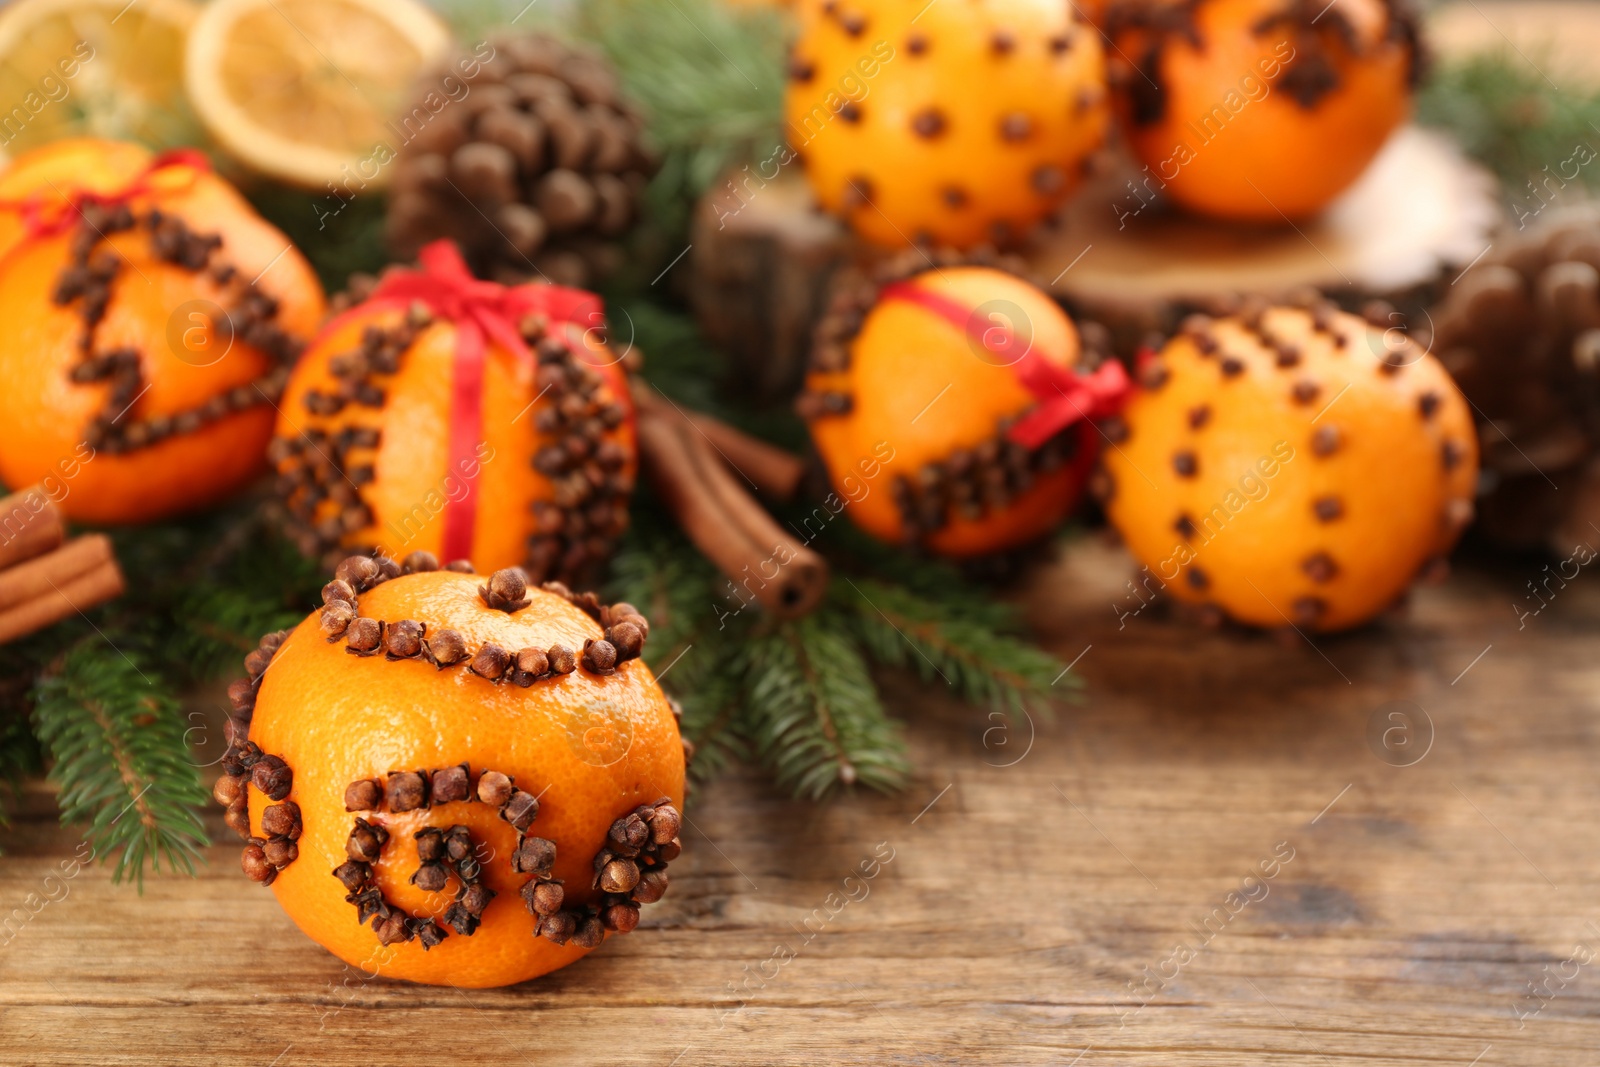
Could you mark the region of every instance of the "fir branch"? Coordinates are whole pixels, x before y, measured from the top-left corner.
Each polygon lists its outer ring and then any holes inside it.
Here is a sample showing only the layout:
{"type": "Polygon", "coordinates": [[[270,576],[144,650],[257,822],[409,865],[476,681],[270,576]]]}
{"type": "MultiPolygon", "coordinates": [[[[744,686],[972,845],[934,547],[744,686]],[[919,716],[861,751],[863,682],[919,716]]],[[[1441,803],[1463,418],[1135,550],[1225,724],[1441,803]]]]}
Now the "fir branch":
{"type": "Polygon", "coordinates": [[[221,584],[197,588],[178,608],[179,630],[170,649],[184,660],[187,676],[198,681],[214,680],[238,675],[243,658],[256,648],[262,635],[295,626],[305,618],[309,608],[292,609],[275,602],[261,600],[235,585],[221,584]]]}
{"type": "Polygon", "coordinates": [[[119,649],[98,637],[85,639],[66,653],[57,667],[41,676],[34,689],[33,729],[54,760],[50,776],[59,786],[62,823],[89,823],[87,838],[96,856],[117,855],[112,878],[116,881],[131,875],[142,888],[146,863],[159,872],[164,859],[169,869],[194,873],[194,861],[209,840],[195,810],[207,799],[196,767],[189,759],[177,703],[153,668],[142,668],[137,650],[119,649]]]}
{"type": "Polygon", "coordinates": [[[745,761],[749,755],[749,749],[739,729],[746,712],[741,674],[720,663],[713,663],[709,669],[698,671],[692,683],[678,689],[683,710],[682,732],[696,747],[691,769],[694,779],[708,781],[722,774],[731,764],[745,761]]]}
{"type": "Polygon", "coordinates": [[[750,680],[747,702],[751,740],[778,785],[799,796],[817,800],[841,785],[860,783],[886,793],[902,786],[909,770],[901,728],[886,715],[863,657],[826,610],[796,621],[779,623],[746,645],[746,670],[750,680]]]}
{"type": "Polygon", "coordinates": [[[263,217],[280,229],[309,260],[329,294],[344,290],[352,272],[378,273],[389,261],[384,228],[387,196],[378,194],[361,194],[345,200],[326,190],[314,193],[259,179],[246,187],[251,203],[263,217]]]}
{"type": "MultiPolygon", "coordinates": [[[[1554,172],[1582,146],[1591,161],[1600,149],[1600,92],[1568,89],[1560,92],[1522,58],[1503,51],[1487,52],[1442,65],[1427,82],[1418,98],[1417,121],[1448,130],[1467,152],[1501,176],[1508,201],[1537,209],[1542,202],[1529,188],[1530,183],[1538,185],[1542,195],[1547,168],[1554,172]]],[[[1600,166],[1578,166],[1575,175],[1561,175],[1559,182],[1575,181],[1592,189],[1600,186],[1600,166]]]]}
{"type": "Polygon", "coordinates": [[[1079,684],[1076,678],[1064,679],[1065,686],[1056,687],[1064,666],[1051,655],[995,626],[1002,614],[975,593],[944,603],[913,593],[910,589],[873,579],[843,577],[830,587],[830,597],[850,613],[852,623],[868,653],[885,666],[914,669],[923,681],[942,680],[970,703],[1018,714],[1028,701],[1047,701],[1053,695],[1066,696],[1079,684]]]}
{"type": "Polygon", "coordinates": [[[625,296],[607,302],[612,309],[608,316],[614,335],[629,329],[629,335],[613,337],[629,347],[638,347],[644,355],[644,376],[653,388],[680,404],[726,419],[735,413],[720,402],[715,385],[726,376],[723,358],[705,344],[698,325],[689,317],[652,300],[627,300],[625,296]]]}
{"type": "MultiPolygon", "coordinates": [[[[14,801],[20,789],[23,778],[38,771],[43,765],[38,743],[31,731],[26,717],[0,710],[0,788],[0,799],[14,801]]],[[[6,803],[0,803],[0,828],[10,824],[6,803]]]]}

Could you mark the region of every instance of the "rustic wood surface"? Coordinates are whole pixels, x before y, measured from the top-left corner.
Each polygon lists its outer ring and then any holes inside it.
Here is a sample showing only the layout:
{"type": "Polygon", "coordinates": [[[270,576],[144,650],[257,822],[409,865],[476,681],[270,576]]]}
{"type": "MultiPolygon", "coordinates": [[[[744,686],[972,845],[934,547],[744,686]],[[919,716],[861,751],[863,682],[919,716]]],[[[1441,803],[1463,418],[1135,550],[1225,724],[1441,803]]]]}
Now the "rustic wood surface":
{"type": "MultiPolygon", "coordinates": [[[[1196,630],[1153,605],[1134,615],[1122,551],[1082,539],[1028,583],[1028,609],[1048,642],[1087,683],[1087,703],[1010,726],[906,681],[890,682],[920,769],[904,796],[854,796],[818,808],[782,801],[751,776],[725,780],[694,794],[672,891],[636,931],[549,978],[494,992],[417,987],[364,978],[302,937],[269,896],[239,875],[235,845],[214,847],[200,879],[154,878],[142,897],[87,867],[0,947],[0,1063],[21,1065],[672,1064],[912,1063],[1137,1064],[1593,1064],[1600,1039],[1600,833],[1597,829],[1600,581],[1581,573],[1535,617],[1516,614],[1539,563],[1469,570],[1416,596],[1410,613],[1351,635],[1289,645],[1264,635],[1196,630]],[[1411,710],[1384,744],[1369,740],[1369,719],[1394,700],[1411,710]],[[893,854],[866,886],[844,880],[863,859],[893,854]]],[[[22,907],[78,845],[39,793],[2,841],[0,912],[22,907]]]]}

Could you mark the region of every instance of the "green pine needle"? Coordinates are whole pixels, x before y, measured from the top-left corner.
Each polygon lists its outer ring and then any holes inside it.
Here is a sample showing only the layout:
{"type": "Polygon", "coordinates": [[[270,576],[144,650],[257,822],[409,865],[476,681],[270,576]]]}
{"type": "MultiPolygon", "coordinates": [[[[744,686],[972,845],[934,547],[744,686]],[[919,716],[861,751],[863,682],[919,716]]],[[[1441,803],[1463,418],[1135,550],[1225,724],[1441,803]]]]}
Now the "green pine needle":
{"type": "MultiPolygon", "coordinates": [[[[855,627],[871,656],[883,665],[913,669],[925,682],[942,681],[972,704],[1020,714],[1027,703],[1071,696],[1078,682],[1074,677],[1052,692],[1063,666],[1052,656],[1001,628],[986,624],[977,617],[990,605],[940,602],[921,596],[906,588],[871,579],[845,579],[831,589],[832,596],[852,614],[855,627]]],[[[967,590],[966,602],[979,599],[967,590]]]]}
{"type": "Polygon", "coordinates": [[[1592,161],[1600,145],[1600,92],[1572,87],[1558,91],[1526,59],[1502,51],[1483,53],[1441,66],[1431,77],[1418,98],[1418,121],[1450,131],[1469,154],[1496,172],[1504,183],[1506,198],[1514,205],[1525,202],[1527,211],[1539,208],[1540,202],[1527,186],[1531,180],[1543,191],[1545,179],[1563,169],[1581,186],[1600,187],[1600,165],[1592,161]],[[1580,145],[1587,149],[1588,165],[1576,165],[1585,155],[1573,156],[1580,145]]]}
{"type": "Polygon", "coordinates": [[[112,880],[131,876],[142,888],[145,867],[192,873],[201,848],[210,843],[196,812],[207,798],[196,767],[190,759],[177,703],[135,651],[119,652],[100,637],[86,638],[65,654],[57,670],[45,673],[35,685],[34,729],[54,761],[50,776],[61,788],[60,803],[62,823],[88,823],[87,839],[97,857],[116,855],[112,880]]]}
{"type": "Polygon", "coordinates": [[[780,624],[749,643],[746,654],[751,682],[748,697],[748,727],[762,763],[772,773],[778,786],[798,796],[817,800],[841,786],[857,782],[880,791],[890,792],[903,786],[909,767],[899,726],[887,717],[859,647],[823,613],[780,624]]]}

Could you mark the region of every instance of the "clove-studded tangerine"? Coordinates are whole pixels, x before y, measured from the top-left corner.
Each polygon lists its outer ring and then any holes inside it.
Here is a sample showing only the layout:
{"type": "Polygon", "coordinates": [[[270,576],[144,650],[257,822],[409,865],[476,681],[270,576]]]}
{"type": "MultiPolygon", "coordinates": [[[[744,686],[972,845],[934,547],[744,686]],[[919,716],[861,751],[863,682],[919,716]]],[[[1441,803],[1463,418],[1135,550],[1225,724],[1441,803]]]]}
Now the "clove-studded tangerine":
{"type": "Polygon", "coordinates": [[[1161,192],[1191,210],[1221,218],[1277,224],[1317,213],[1354,182],[1408,114],[1420,63],[1416,22],[1402,0],[1349,0],[1331,6],[1315,0],[1130,0],[1110,7],[1106,22],[1113,103],[1129,144],[1145,167],[1141,183],[1149,193],[1161,192]]]}
{"type": "Polygon", "coordinates": [[[635,929],[642,905],[658,902],[669,886],[668,864],[679,855],[687,744],[679,736],[676,711],[639,655],[650,626],[631,604],[606,604],[554,582],[531,588],[518,568],[481,576],[418,551],[401,563],[385,557],[349,556],[323,591],[324,606],[292,630],[268,635],[245,661],[247,676],[231,685],[230,743],[214,793],[245,843],[240,862],[246,877],[269,886],[303,933],[352,965],[390,977],[462,987],[500,986],[526,980],[574,962],[611,934],[635,929]]]}
{"type": "Polygon", "coordinates": [[[881,539],[952,557],[988,555],[1032,541],[1057,525],[1077,501],[1101,438],[1092,421],[1116,414],[1128,383],[1119,363],[1107,357],[1102,328],[1079,328],[1042,290],[1012,273],[991,266],[965,265],[951,253],[937,254],[940,265],[927,271],[921,254],[909,253],[881,266],[871,277],[846,277],[836,288],[828,313],[819,326],[807,383],[797,404],[834,484],[826,505],[881,539]]]}
{"type": "Polygon", "coordinates": [[[331,320],[308,348],[288,385],[271,454],[295,535],[308,555],[377,546],[395,555],[425,550],[445,559],[469,559],[485,569],[522,565],[538,580],[585,578],[605,558],[627,524],[627,503],[636,468],[632,405],[623,355],[605,344],[600,301],[587,292],[543,284],[508,287],[472,279],[454,246],[440,241],[422,250],[420,271],[392,269],[360,303],[331,320]]]}
{"type": "Polygon", "coordinates": [[[1201,606],[1203,615],[1269,628],[1330,631],[1357,626],[1398,601],[1417,577],[1441,572],[1445,556],[1472,516],[1478,446],[1470,410],[1442,364],[1386,322],[1374,325],[1319,300],[1302,307],[1252,305],[1219,320],[1197,315],[1141,368],[1142,385],[1113,431],[1118,447],[1105,453],[1107,511],[1134,556],[1147,568],[1146,587],[1201,606]]]}
{"type": "Polygon", "coordinates": [[[790,57],[785,108],[789,146],[802,162],[818,201],[868,239],[891,248],[919,240],[964,248],[1017,241],[1058,207],[1076,186],[1089,155],[1100,145],[1108,119],[1100,35],[1074,18],[1072,6],[1040,0],[928,4],[920,0],[832,0],[800,4],[798,37],[790,57]]]}
{"type": "Polygon", "coordinates": [[[156,156],[135,144],[71,139],[16,158],[0,180],[0,302],[10,324],[0,368],[7,387],[0,391],[0,481],[17,486],[53,479],[65,486],[59,505],[70,518],[97,523],[138,523],[205,506],[240,488],[262,470],[277,400],[296,356],[324,313],[322,289],[308,263],[281,232],[259,217],[239,193],[211,171],[204,156],[189,150],[156,156]]]}

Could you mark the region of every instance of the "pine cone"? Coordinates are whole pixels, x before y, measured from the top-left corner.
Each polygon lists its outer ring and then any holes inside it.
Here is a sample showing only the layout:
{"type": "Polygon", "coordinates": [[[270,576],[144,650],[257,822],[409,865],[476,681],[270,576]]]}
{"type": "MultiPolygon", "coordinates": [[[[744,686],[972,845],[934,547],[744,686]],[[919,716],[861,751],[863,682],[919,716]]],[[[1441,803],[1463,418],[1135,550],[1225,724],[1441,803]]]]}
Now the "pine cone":
{"type": "Polygon", "coordinates": [[[1475,407],[1483,456],[1479,503],[1480,529],[1492,541],[1515,548],[1545,547],[1565,555],[1579,541],[1593,541],[1600,522],[1600,286],[1600,206],[1586,205],[1553,213],[1537,227],[1496,242],[1492,252],[1458,279],[1444,303],[1431,312],[1434,328],[1433,350],[1444,362],[1475,407]]]}
{"type": "Polygon", "coordinates": [[[494,40],[490,59],[462,57],[424,79],[418,99],[395,126],[403,136],[387,218],[389,242],[399,258],[411,258],[425,243],[444,236],[456,240],[479,275],[512,285],[533,279],[586,288],[613,271],[623,259],[616,240],[637,221],[638,200],[656,161],[642,143],[643,119],[619,94],[615,73],[605,60],[541,33],[494,40]],[[452,85],[466,88],[464,93],[441,92],[452,85]]]}

